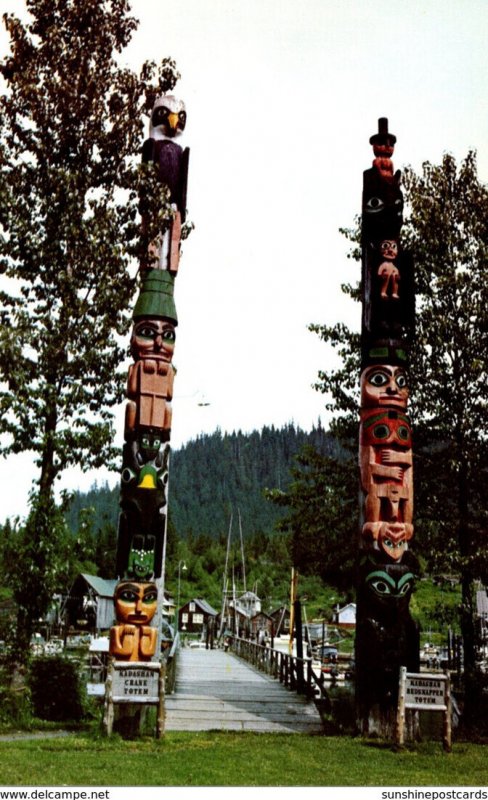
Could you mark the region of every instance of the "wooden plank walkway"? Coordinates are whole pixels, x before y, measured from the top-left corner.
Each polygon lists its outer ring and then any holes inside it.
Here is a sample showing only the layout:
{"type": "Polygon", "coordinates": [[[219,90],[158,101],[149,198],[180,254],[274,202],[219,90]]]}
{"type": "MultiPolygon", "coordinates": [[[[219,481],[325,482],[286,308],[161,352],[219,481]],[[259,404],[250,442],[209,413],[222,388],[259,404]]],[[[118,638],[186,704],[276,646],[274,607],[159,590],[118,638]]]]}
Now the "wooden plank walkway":
{"type": "Polygon", "coordinates": [[[180,649],[175,692],[166,697],[166,730],[200,731],[209,730],[227,730],[317,734],[324,730],[315,704],[287,689],[276,680],[260,672],[232,654],[221,650],[189,649],[180,649]]]}

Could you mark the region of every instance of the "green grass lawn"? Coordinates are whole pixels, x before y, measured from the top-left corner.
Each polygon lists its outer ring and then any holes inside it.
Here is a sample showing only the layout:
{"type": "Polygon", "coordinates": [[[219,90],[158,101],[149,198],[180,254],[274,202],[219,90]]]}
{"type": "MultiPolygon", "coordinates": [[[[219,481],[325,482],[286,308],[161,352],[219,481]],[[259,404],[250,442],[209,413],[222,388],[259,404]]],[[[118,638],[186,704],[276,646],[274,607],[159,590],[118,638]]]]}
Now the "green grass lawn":
{"type": "Polygon", "coordinates": [[[148,737],[132,741],[96,738],[81,733],[62,739],[0,742],[0,785],[71,786],[366,786],[482,786],[488,784],[488,762],[486,745],[456,742],[452,754],[445,754],[439,742],[420,743],[396,753],[390,746],[349,737],[339,737],[217,732],[193,733],[170,732],[161,742],[148,737]]]}

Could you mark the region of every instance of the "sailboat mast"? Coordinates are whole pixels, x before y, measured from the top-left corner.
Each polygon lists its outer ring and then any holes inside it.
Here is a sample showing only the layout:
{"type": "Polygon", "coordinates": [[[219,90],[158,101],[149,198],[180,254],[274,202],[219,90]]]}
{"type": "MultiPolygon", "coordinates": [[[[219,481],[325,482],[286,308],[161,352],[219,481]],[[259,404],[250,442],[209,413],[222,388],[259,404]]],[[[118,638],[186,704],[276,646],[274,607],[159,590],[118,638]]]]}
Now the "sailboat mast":
{"type": "Polygon", "coordinates": [[[241,554],[242,564],[243,586],[243,590],[245,594],[247,590],[246,583],[245,561],[243,539],[242,525],[241,518],[240,510],[238,507],[239,529],[240,536],[241,554]]]}
{"type": "Polygon", "coordinates": [[[221,621],[219,637],[222,636],[225,627],[227,607],[228,580],[227,576],[231,537],[233,517],[232,511],[231,513],[228,532],[226,554],[224,572],[223,578],[222,601],[221,621]]]}
{"type": "Polygon", "coordinates": [[[237,618],[236,595],[235,577],[234,568],[234,564],[232,570],[232,586],[233,596],[234,618],[234,626],[236,637],[238,634],[238,622],[237,618]]]}

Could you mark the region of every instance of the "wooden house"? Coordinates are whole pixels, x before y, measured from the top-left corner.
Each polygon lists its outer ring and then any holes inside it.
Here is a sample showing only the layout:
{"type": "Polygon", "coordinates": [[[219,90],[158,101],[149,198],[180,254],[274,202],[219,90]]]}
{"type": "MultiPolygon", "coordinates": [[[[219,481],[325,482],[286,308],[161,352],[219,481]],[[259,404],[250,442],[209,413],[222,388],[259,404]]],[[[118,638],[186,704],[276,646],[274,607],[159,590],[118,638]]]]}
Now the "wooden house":
{"type": "Polygon", "coordinates": [[[79,630],[93,633],[108,629],[114,624],[115,620],[113,597],[115,587],[118,581],[114,579],[106,579],[87,574],[80,574],[75,580],[65,601],[62,611],[65,623],[68,629],[79,630]]]}
{"type": "Polygon", "coordinates": [[[290,632],[290,610],[287,606],[282,606],[269,613],[273,621],[274,631],[274,636],[289,636],[290,632]]]}
{"type": "Polygon", "coordinates": [[[194,633],[202,633],[209,623],[210,618],[215,625],[216,618],[218,613],[207,601],[197,598],[186,602],[179,610],[178,618],[179,620],[179,629],[181,632],[194,633]]]}
{"type": "Polygon", "coordinates": [[[273,637],[273,630],[274,622],[272,617],[264,612],[261,611],[250,618],[250,630],[251,638],[256,640],[259,642],[263,635],[263,634],[270,639],[273,637]]]}
{"type": "Polygon", "coordinates": [[[337,606],[333,618],[333,622],[341,626],[354,628],[356,624],[356,604],[351,602],[342,607],[337,606]]]}

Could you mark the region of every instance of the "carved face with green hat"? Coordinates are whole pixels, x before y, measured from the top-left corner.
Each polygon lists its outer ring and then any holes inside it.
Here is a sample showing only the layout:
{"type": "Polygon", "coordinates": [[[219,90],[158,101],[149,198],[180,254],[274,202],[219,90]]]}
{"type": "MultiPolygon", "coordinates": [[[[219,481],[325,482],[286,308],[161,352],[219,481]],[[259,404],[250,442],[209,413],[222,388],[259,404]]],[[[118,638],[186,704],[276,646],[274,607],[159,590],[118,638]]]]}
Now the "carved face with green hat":
{"type": "Polygon", "coordinates": [[[174,290],[174,276],[164,270],[153,269],[145,271],[140,293],[134,309],[133,318],[134,322],[130,344],[131,354],[136,361],[141,359],[148,358],[171,362],[175,344],[175,328],[177,324],[177,317],[173,294],[174,290]]]}

